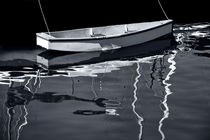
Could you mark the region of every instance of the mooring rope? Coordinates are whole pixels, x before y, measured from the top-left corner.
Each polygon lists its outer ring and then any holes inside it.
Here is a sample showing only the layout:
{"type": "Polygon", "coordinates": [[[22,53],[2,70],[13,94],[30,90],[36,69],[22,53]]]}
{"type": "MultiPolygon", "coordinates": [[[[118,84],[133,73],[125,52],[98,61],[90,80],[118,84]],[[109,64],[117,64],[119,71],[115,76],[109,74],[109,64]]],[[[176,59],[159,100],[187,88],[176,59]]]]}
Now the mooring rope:
{"type": "Polygon", "coordinates": [[[40,0],[38,0],[38,2],[42,16],[44,21],[49,35],[50,35],[50,31],[45,17],[41,4],[40,0]]]}
{"type": "Polygon", "coordinates": [[[163,8],[161,3],[160,0],[158,0],[159,5],[164,15],[165,15],[166,19],[169,19],[166,13],[163,8]]]}
{"type": "MultiPolygon", "coordinates": [[[[48,27],[48,25],[43,11],[40,0],[38,0],[39,7],[43,18],[45,24],[49,35],[50,35],[49,25],[48,27]]],[[[162,11],[166,18],[167,19],[169,19],[166,13],[163,8],[161,3],[160,0],[158,0],[159,5],[162,11]]]]}

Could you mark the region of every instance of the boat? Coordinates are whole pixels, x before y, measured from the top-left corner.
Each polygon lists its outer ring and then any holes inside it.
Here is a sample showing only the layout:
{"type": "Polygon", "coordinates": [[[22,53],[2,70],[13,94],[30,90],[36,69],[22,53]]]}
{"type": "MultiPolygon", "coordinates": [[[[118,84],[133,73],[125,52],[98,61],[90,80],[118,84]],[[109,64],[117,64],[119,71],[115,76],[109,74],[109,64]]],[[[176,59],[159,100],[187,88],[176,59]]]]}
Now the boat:
{"type": "Polygon", "coordinates": [[[173,20],[169,19],[165,20],[148,22],[136,23],[127,24],[115,25],[100,27],[96,27],[77,29],[61,31],[49,32],[42,32],[36,34],[36,44],[48,50],[66,51],[73,52],[86,52],[103,51],[117,49],[132,46],[154,40],[163,36],[172,34],[173,20]]]}

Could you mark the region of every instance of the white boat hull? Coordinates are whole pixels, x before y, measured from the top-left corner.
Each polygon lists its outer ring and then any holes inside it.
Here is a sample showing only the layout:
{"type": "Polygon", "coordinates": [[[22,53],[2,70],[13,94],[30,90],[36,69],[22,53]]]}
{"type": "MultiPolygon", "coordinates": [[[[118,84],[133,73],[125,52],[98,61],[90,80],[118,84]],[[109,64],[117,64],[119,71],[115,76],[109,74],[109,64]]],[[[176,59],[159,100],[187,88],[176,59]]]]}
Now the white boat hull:
{"type": "Polygon", "coordinates": [[[38,45],[45,48],[49,50],[67,51],[78,52],[82,52],[99,51],[115,49],[131,46],[147,42],[156,39],[165,35],[173,33],[172,32],[172,21],[168,19],[168,22],[164,21],[164,23],[159,22],[160,25],[152,26],[148,29],[131,32],[125,33],[120,35],[112,36],[97,37],[87,38],[60,38],[52,37],[46,33],[38,33],[37,36],[37,45],[38,45]]]}

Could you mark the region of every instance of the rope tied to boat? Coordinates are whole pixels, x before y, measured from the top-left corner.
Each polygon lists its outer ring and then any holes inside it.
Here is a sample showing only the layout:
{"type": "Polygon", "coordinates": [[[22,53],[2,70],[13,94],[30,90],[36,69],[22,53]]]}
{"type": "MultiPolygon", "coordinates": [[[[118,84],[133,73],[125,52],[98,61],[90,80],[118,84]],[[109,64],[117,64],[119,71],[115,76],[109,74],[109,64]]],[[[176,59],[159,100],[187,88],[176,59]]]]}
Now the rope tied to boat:
{"type": "Polygon", "coordinates": [[[167,20],[169,19],[166,13],[163,8],[162,4],[161,4],[160,0],[158,0],[159,5],[161,9],[167,20]]]}
{"type": "MultiPolygon", "coordinates": [[[[44,14],[40,0],[38,0],[39,7],[44,21],[48,34],[51,35],[50,32],[49,27],[47,23],[47,21],[44,14]]],[[[166,13],[163,8],[162,4],[161,4],[160,0],[158,0],[159,5],[162,11],[166,18],[167,19],[169,19],[166,13]]],[[[126,24],[125,26],[125,32],[129,31],[128,30],[128,28],[126,24]]],[[[93,33],[92,28],[90,32],[92,35],[93,33]]]]}
{"type": "Polygon", "coordinates": [[[51,35],[50,32],[49,27],[46,20],[42,7],[40,0],[38,0],[39,7],[43,18],[45,24],[49,35],[51,35]]]}

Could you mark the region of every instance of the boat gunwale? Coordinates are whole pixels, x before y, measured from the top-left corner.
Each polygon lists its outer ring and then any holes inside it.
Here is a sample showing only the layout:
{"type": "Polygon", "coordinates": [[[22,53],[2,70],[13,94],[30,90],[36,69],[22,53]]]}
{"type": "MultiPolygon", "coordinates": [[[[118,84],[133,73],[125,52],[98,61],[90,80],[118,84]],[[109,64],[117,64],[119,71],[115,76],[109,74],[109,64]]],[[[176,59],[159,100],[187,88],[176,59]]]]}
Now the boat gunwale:
{"type": "MultiPolygon", "coordinates": [[[[47,32],[37,33],[36,36],[41,38],[50,42],[68,42],[79,41],[96,40],[102,40],[107,39],[118,38],[122,37],[129,36],[145,32],[159,28],[165,26],[169,24],[172,24],[173,27],[173,20],[170,19],[166,21],[169,21],[158,26],[154,26],[154,27],[143,30],[134,31],[125,33],[124,34],[107,36],[92,37],[76,38],[56,38],[51,35],[50,36],[47,32]],[[43,34],[43,33],[51,38],[46,38],[39,34],[43,34]]],[[[63,31],[58,31],[56,32],[65,32],[63,31]]],[[[82,28],[85,29],[89,29],[87,28],[82,28]]],[[[80,30],[78,29],[73,29],[76,30],[80,30]]],[[[54,32],[52,32],[50,33],[54,33],[57,31],[54,32]]],[[[114,26],[116,25],[112,25],[110,26],[114,26]]],[[[173,33],[173,28],[172,31],[173,33]]],[[[70,29],[69,31],[71,31],[70,29]]]]}

